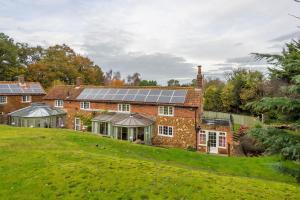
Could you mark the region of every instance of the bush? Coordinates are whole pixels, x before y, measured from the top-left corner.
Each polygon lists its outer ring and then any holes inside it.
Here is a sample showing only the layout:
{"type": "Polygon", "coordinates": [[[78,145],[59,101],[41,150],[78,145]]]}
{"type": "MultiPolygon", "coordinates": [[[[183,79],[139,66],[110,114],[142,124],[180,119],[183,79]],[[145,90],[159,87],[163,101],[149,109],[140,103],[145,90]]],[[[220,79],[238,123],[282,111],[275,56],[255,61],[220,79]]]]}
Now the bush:
{"type": "Polygon", "coordinates": [[[247,133],[249,135],[254,137],[260,141],[265,149],[265,153],[268,154],[275,154],[279,153],[286,159],[300,161],[300,135],[292,134],[283,130],[278,129],[274,128],[261,128],[257,127],[257,128],[250,129],[247,133]]]}

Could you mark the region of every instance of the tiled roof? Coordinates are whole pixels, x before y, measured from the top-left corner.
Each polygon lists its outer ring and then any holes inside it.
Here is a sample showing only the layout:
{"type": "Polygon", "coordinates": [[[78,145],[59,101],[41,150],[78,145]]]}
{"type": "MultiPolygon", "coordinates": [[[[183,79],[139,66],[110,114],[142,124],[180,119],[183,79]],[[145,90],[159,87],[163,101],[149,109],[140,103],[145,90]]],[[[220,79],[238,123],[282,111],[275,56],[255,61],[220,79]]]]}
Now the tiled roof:
{"type": "Polygon", "coordinates": [[[42,86],[37,82],[26,82],[22,84],[18,82],[14,81],[0,81],[0,95],[25,95],[44,95],[45,93],[45,92],[42,86]]]}
{"type": "MultiPolygon", "coordinates": [[[[91,86],[83,85],[79,87],[77,87],[74,85],[58,85],[51,89],[48,93],[44,98],[46,100],[51,100],[60,99],[64,100],[81,101],[76,99],[85,88],[111,88],[142,89],[148,89],[169,90],[187,90],[187,93],[184,104],[179,104],[177,105],[188,107],[199,107],[201,100],[201,95],[202,91],[200,89],[196,89],[192,87],[163,87],[159,86],[155,87],[154,86],[146,87],[138,87],[126,86],[122,87],[100,86],[91,86]]],[[[149,104],[150,103],[141,102],[130,102],[128,103],[143,104],[149,104]]],[[[115,102],[126,102],[124,101],[112,101],[115,102]]],[[[103,102],[112,102],[108,100],[107,100],[103,102]]],[[[92,101],[99,102],[94,100],[89,100],[90,101],[92,101]]],[[[155,103],[158,104],[160,103],[155,103]]]]}
{"type": "Polygon", "coordinates": [[[51,89],[49,91],[45,97],[43,98],[46,100],[52,100],[56,99],[67,100],[75,100],[76,98],[81,92],[84,88],[85,87],[77,87],[73,85],[58,85],[56,86],[55,86],[51,89]]]}

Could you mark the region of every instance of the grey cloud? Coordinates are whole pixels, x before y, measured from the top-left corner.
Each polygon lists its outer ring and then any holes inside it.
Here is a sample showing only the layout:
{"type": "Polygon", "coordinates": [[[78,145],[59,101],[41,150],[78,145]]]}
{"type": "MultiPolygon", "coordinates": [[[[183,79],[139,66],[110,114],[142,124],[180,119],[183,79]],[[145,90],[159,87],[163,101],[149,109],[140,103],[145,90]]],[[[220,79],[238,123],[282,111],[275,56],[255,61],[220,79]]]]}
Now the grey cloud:
{"type": "Polygon", "coordinates": [[[295,32],[290,33],[282,35],[281,35],[270,40],[270,42],[282,42],[288,40],[300,38],[300,31],[295,32]]]}

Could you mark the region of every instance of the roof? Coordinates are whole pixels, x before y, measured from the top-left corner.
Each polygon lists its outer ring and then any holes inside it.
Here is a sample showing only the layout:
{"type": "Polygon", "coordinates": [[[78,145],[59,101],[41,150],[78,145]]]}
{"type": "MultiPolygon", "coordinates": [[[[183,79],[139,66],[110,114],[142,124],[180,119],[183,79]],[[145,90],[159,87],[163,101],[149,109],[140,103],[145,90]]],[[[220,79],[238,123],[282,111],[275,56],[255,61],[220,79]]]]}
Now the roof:
{"type": "Polygon", "coordinates": [[[6,81],[0,81],[0,95],[44,95],[45,93],[45,92],[42,86],[37,82],[25,82],[24,84],[18,83],[20,82],[6,81]]]}
{"type": "Polygon", "coordinates": [[[108,113],[102,114],[94,118],[92,121],[111,122],[114,126],[129,127],[144,127],[152,125],[154,122],[154,120],[136,113],[119,113],[112,112],[108,113]]]}
{"type": "Polygon", "coordinates": [[[66,112],[61,109],[57,108],[49,107],[51,106],[41,103],[32,103],[31,106],[26,107],[13,112],[9,113],[10,116],[15,117],[33,118],[34,117],[46,117],[60,115],[66,114],[66,112]]]}
{"type": "Polygon", "coordinates": [[[202,118],[202,123],[208,125],[215,125],[226,126],[230,126],[230,120],[224,119],[216,119],[202,118]]]}
{"type": "MultiPolygon", "coordinates": [[[[145,104],[150,104],[155,105],[166,104],[182,106],[189,107],[199,107],[201,99],[201,93],[202,93],[201,89],[196,89],[192,87],[134,87],[130,86],[118,87],[91,86],[83,86],[77,87],[73,85],[59,85],[52,88],[44,98],[46,100],[53,100],[57,99],[79,101],[104,102],[126,103],[145,104]],[[127,99],[119,95],[115,95],[121,98],[96,98],[95,93],[100,90],[128,90],[126,89],[133,90],[149,90],[154,91],[158,90],[169,91],[176,91],[179,95],[175,96],[174,101],[166,96],[162,95],[167,101],[164,102],[159,100],[159,96],[155,101],[150,101],[146,102],[145,99],[139,101],[134,99],[127,98],[127,99]],[[180,94],[180,92],[183,92],[186,91],[186,94],[180,94]],[[88,95],[90,91],[92,95],[88,95]]],[[[127,96],[130,97],[130,95],[127,96]]]]}
{"type": "Polygon", "coordinates": [[[59,99],[64,100],[75,100],[77,96],[81,93],[84,88],[85,87],[77,87],[73,85],[59,85],[55,86],[51,89],[49,91],[45,97],[42,99],[49,100],[59,99]]]}

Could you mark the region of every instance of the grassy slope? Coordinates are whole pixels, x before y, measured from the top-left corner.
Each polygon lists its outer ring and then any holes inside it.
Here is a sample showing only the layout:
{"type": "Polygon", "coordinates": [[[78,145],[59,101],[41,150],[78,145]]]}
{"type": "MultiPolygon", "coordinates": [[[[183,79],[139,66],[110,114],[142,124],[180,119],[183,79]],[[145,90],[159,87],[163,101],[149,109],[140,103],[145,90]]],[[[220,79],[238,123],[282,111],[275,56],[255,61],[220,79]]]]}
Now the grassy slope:
{"type": "Polygon", "coordinates": [[[273,168],[278,162],[278,158],[274,157],[254,158],[245,158],[212,156],[176,149],[165,149],[132,144],[124,142],[87,134],[77,133],[67,130],[14,128],[0,125],[0,199],[10,198],[15,199],[39,199],[43,198],[58,199],[75,199],[99,198],[122,199],[211,199],[300,199],[300,187],[293,183],[293,178],[279,173],[273,168]]]}

